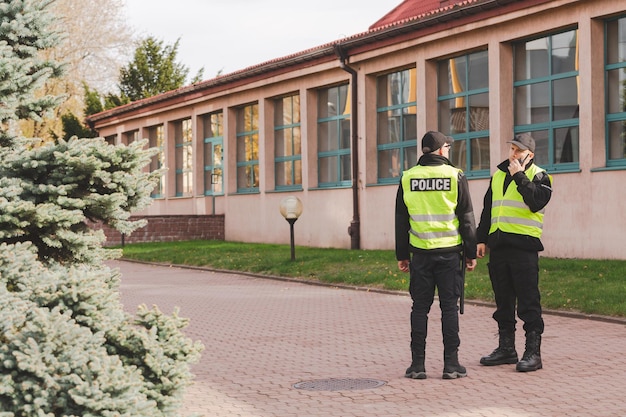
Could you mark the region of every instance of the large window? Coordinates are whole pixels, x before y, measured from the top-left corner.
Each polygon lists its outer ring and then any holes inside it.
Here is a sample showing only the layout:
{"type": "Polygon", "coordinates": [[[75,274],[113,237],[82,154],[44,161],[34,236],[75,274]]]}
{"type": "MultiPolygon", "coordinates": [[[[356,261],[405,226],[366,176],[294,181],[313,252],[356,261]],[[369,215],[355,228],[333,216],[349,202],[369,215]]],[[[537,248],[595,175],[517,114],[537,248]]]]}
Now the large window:
{"type": "MultiPolygon", "coordinates": [[[[164,135],[164,125],[159,125],[148,128],[149,147],[158,149],[158,152],[151,158],[150,167],[151,172],[161,169],[165,166],[164,135]]],[[[151,197],[156,198],[160,198],[164,197],[165,178],[166,178],[164,173],[161,175],[157,184],[151,193],[151,197]]]]}
{"type": "Polygon", "coordinates": [[[223,194],[223,111],[213,113],[203,116],[204,148],[204,195],[216,195],[223,194]]]}
{"type": "Polygon", "coordinates": [[[607,123],[607,166],[626,166],[626,16],[606,23],[606,60],[605,69],[606,73],[607,123]]]}
{"type": "Polygon", "coordinates": [[[192,125],[191,119],[185,119],[174,123],[175,135],[175,164],[176,186],[175,194],[177,197],[193,195],[193,148],[192,125]]]}
{"type": "Polygon", "coordinates": [[[318,186],[323,187],[330,187],[351,185],[350,126],[350,114],[349,85],[345,84],[321,90],[318,95],[318,186]]]}
{"type": "Polygon", "coordinates": [[[259,143],[258,130],[258,104],[251,104],[237,109],[237,115],[236,119],[237,129],[236,137],[237,163],[237,192],[243,193],[248,192],[258,192],[259,188],[259,166],[258,147],[259,143]]]}
{"type": "Polygon", "coordinates": [[[301,146],[300,103],[300,95],[294,95],[275,100],[274,126],[275,134],[275,179],[276,189],[285,189],[300,188],[302,183],[301,146]]]}
{"type": "Polygon", "coordinates": [[[489,92],[488,51],[481,51],[440,61],[438,67],[439,130],[456,139],[450,153],[450,158],[454,165],[462,169],[468,177],[477,176],[488,176],[490,171],[489,146],[489,92]]]}
{"type": "Polygon", "coordinates": [[[134,131],[125,132],[122,137],[122,143],[126,145],[128,145],[138,140],[139,136],[139,130],[132,130],[134,131]]]}
{"type": "Polygon", "coordinates": [[[397,179],[403,171],[415,165],[417,161],[416,102],[416,73],[415,69],[404,70],[377,77],[377,146],[378,168],[378,179],[380,183],[389,182],[397,183],[397,179]]]}
{"type": "Polygon", "coordinates": [[[515,133],[530,132],[536,142],[535,159],[538,165],[553,171],[576,170],[579,166],[579,141],[578,44],[578,31],[574,29],[556,34],[515,44],[514,50],[515,133]]]}

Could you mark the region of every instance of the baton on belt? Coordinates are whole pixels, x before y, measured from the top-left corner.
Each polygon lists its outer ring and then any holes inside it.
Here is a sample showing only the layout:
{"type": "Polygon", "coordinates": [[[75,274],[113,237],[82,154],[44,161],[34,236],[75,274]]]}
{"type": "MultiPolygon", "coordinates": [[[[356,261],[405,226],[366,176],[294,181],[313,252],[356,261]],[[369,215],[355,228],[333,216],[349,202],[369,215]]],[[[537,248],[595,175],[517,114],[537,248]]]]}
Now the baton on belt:
{"type": "Polygon", "coordinates": [[[465,252],[463,249],[461,259],[461,286],[460,301],[460,305],[459,310],[460,314],[464,314],[464,304],[465,292],[464,287],[465,283],[466,263],[466,259],[465,252]]]}

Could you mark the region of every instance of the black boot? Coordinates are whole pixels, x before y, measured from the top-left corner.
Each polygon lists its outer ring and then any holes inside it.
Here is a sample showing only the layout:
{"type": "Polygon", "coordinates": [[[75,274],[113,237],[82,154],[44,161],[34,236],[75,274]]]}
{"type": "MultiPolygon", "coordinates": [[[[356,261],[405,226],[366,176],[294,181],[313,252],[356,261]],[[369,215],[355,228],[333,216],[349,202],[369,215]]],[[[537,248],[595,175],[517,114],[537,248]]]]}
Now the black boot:
{"type": "Polygon", "coordinates": [[[500,331],[499,336],[499,346],[490,354],[481,358],[480,363],[486,366],[492,366],[506,364],[514,364],[518,362],[518,355],[515,348],[515,332],[506,332],[500,331]]]}
{"type": "Polygon", "coordinates": [[[427,377],[425,370],[425,357],[424,353],[412,353],[412,362],[410,367],[406,369],[405,377],[413,379],[426,379],[427,377]]]}
{"type": "Polygon", "coordinates": [[[526,344],[525,351],[521,360],[517,363],[516,370],[520,372],[526,372],[535,371],[542,368],[542,364],[540,352],[541,336],[539,333],[533,331],[526,334],[526,344]]]}
{"type": "Polygon", "coordinates": [[[456,351],[450,353],[444,354],[444,360],[443,379],[454,379],[468,376],[467,375],[466,368],[460,365],[458,361],[458,350],[454,350],[456,351]]]}

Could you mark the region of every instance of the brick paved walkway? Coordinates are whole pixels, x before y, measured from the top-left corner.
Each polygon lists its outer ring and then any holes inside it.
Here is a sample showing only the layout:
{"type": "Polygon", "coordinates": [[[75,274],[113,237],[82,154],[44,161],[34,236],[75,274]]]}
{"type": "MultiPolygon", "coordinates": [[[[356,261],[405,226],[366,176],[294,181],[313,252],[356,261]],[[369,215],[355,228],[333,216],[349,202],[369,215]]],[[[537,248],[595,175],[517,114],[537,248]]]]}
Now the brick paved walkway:
{"type": "MultiPolygon", "coordinates": [[[[402,376],[410,361],[409,342],[409,315],[411,303],[408,296],[319,286],[233,274],[116,261],[109,263],[122,271],[122,299],[128,311],[133,312],[138,304],[156,305],[167,314],[179,305],[182,316],[190,318],[188,336],[205,344],[202,360],[194,366],[195,382],[186,392],[184,416],[195,414],[207,417],[281,417],[294,416],[363,417],[367,416],[388,417],[414,416],[465,417],[626,416],[626,404],[623,398],[626,391],[626,324],[551,315],[546,315],[542,349],[544,369],[530,373],[517,373],[512,365],[485,367],[478,364],[479,358],[497,346],[496,326],[491,318],[492,307],[467,305],[460,321],[461,333],[460,361],[468,369],[468,377],[455,380],[441,380],[443,365],[439,307],[436,300],[431,312],[426,360],[427,380],[410,380],[402,376]],[[336,391],[295,389],[294,383],[353,378],[359,384],[366,384],[367,380],[384,381],[384,385],[373,388],[345,389],[336,391]]],[[[525,347],[519,323],[517,347],[520,356],[525,347]]]]}

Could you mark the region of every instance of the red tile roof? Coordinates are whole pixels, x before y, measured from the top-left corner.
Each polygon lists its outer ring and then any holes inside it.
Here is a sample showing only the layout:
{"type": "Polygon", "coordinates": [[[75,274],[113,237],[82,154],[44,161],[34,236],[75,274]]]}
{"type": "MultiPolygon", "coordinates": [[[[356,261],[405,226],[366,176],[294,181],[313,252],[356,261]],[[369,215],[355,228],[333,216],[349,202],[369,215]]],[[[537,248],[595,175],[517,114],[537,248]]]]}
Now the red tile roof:
{"type": "Polygon", "coordinates": [[[410,20],[414,18],[428,14],[431,12],[441,11],[452,7],[457,4],[467,5],[479,1],[477,0],[405,0],[376,22],[369,27],[369,30],[378,29],[410,20]]]}

